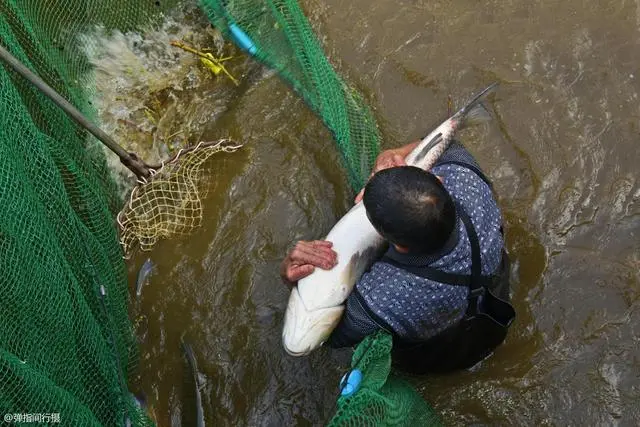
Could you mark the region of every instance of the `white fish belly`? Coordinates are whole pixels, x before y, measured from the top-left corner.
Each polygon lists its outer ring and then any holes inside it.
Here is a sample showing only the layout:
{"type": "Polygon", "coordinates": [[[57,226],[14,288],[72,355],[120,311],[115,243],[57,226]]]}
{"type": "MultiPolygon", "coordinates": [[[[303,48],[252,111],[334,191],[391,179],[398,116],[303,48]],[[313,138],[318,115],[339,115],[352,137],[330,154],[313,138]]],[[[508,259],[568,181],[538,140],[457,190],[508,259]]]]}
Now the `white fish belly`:
{"type": "Polygon", "coordinates": [[[315,269],[314,273],[298,281],[298,292],[308,310],[313,310],[332,307],[342,304],[351,292],[357,280],[373,261],[383,243],[383,239],[376,231],[369,221],[363,204],[359,203],[350,210],[333,228],[325,240],[333,242],[333,248],[338,255],[338,263],[331,270],[315,269]]]}

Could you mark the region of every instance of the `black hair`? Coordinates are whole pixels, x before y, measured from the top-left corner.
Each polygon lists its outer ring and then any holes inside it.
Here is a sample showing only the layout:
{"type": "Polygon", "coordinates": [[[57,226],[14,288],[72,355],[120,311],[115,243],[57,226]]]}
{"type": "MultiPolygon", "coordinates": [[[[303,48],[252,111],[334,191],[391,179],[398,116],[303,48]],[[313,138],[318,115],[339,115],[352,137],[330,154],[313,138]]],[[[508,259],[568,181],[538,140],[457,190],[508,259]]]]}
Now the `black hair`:
{"type": "Polygon", "coordinates": [[[454,201],[436,176],[422,169],[410,165],[385,169],[375,174],[366,185],[363,200],[368,216],[372,224],[381,235],[390,242],[408,248],[410,252],[421,253],[433,253],[445,245],[455,226],[456,218],[454,201]]]}

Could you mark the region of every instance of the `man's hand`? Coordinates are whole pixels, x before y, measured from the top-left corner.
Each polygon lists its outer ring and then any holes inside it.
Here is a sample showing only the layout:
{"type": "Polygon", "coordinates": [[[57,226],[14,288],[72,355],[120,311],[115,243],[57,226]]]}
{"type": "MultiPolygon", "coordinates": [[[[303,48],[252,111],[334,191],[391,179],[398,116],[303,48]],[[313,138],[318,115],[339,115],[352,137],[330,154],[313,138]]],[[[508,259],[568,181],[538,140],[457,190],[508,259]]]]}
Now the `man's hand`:
{"type": "MultiPolygon", "coordinates": [[[[417,145],[421,141],[417,141],[399,148],[386,150],[380,153],[377,158],[372,172],[369,179],[376,173],[382,170],[389,168],[401,166],[405,166],[406,164],[405,158],[417,145]]],[[[354,201],[357,205],[362,199],[364,194],[364,187],[357,195],[354,201]]]]}
{"type": "Polygon", "coordinates": [[[299,241],[283,261],[281,265],[281,270],[280,274],[284,281],[290,284],[295,284],[299,280],[309,275],[314,271],[315,267],[319,267],[328,270],[334,267],[337,263],[337,254],[332,248],[332,242],[319,240],[314,241],[299,241]]]}

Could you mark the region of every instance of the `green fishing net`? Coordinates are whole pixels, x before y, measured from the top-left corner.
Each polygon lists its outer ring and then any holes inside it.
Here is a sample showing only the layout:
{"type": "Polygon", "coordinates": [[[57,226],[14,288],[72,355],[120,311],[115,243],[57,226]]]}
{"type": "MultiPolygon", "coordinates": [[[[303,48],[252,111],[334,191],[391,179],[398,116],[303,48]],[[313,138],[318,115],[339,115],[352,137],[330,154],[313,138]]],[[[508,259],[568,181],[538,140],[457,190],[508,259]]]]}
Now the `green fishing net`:
{"type": "MultiPolygon", "coordinates": [[[[0,205],[3,210],[0,221],[0,416],[5,424],[87,426],[147,425],[149,421],[137,407],[127,388],[128,370],[136,360],[135,343],[127,310],[127,280],[114,218],[121,204],[108,172],[102,148],[56,106],[19,76],[0,64],[0,205]]],[[[77,35],[98,23],[113,28],[130,29],[157,13],[154,2],[141,1],[1,0],[0,5],[0,43],[15,56],[86,114],[93,117],[87,82],[82,78],[90,67],[77,42],[77,35]]]]}
{"type": "Polygon", "coordinates": [[[352,188],[357,191],[364,186],[379,151],[379,135],[374,118],[359,93],[340,78],[326,57],[309,23],[296,0],[201,0],[203,7],[216,27],[222,30],[228,38],[252,51],[255,57],[278,72],[322,119],[333,134],[345,164],[352,188]]]}
{"type": "Polygon", "coordinates": [[[363,340],[357,347],[352,358],[352,370],[359,370],[362,374],[362,380],[359,387],[355,393],[348,396],[339,396],[336,413],[328,425],[332,427],[397,426],[441,426],[440,421],[436,413],[406,381],[390,374],[391,368],[391,358],[392,338],[388,333],[378,332],[363,340]]]}

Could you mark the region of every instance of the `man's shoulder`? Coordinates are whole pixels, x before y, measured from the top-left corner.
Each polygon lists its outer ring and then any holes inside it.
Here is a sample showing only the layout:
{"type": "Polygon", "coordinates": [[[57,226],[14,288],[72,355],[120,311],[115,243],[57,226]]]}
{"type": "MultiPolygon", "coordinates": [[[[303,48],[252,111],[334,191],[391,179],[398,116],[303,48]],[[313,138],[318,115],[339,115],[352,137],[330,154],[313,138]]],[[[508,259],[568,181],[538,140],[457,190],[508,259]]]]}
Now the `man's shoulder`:
{"type": "Polygon", "coordinates": [[[487,196],[493,196],[493,190],[488,180],[480,169],[473,169],[464,165],[450,163],[446,163],[437,166],[432,169],[432,173],[443,178],[443,184],[452,196],[459,196],[471,193],[483,194],[487,196]]]}
{"type": "Polygon", "coordinates": [[[397,280],[400,276],[405,276],[409,273],[405,270],[398,267],[383,260],[376,260],[371,266],[361,277],[357,282],[356,285],[382,283],[380,284],[388,283],[388,279],[392,278],[397,280]]]}

